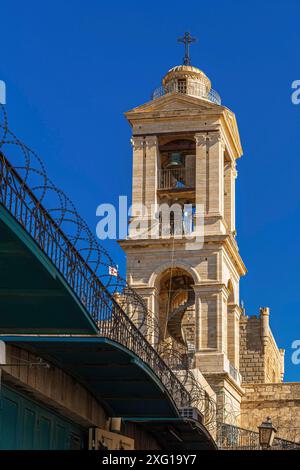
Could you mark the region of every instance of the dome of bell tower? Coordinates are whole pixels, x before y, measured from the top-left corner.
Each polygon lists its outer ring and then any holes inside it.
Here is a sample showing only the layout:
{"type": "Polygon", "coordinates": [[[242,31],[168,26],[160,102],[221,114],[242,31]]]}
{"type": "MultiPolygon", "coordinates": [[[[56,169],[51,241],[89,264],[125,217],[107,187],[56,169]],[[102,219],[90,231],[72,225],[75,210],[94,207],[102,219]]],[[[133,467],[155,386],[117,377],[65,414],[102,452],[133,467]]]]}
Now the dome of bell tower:
{"type": "Polygon", "coordinates": [[[175,93],[179,93],[184,94],[202,99],[207,100],[216,104],[221,105],[221,98],[217,92],[211,88],[211,82],[204,72],[195,66],[187,65],[181,65],[171,68],[163,78],[161,86],[155,89],[152,95],[152,100],[168,94],[175,93]]]}
{"type": "Polygon", "coordinates": [[[211,82],[204,72],[198,68],[190,65],[179,65],[181,66],[176,66],[170,69],[164,77],[162,81],[162,85],[168,93],[174,92],[185,93],[192,96],[201,97],[207,97],[211,89],[211,82]]]}
{"type": "Polygon", "coordinates": [[[161,87],[157,88],[152,95],[152,99],[155,99],[167,94],[174,93],[180,93],[207,100],[219,105],[221,104],[221,99],[218,93],[211,88],[211,82],[204,72],[197,67],[191,65],[190,59],[189,46],[197,40],[191,36],[189,32],[186,32],[184,37],[178,39],[178,42],[185,44],[185,55],[183,61],[183,65],[176,66],[170,69],[163,78],[161,87]]]}
{"type": "Polygon", "coordinates": [[[166,86],[171,80],[182,79],[186,79],[186,78],[198,81],[203,83],[209,93],[211,86],[211,82],[204,72],[198,68],[194,66],[188,65],[179,65],[181,66],[176,66],[170,69],[164,77],[162,81],[163,86],[166,86]]]}

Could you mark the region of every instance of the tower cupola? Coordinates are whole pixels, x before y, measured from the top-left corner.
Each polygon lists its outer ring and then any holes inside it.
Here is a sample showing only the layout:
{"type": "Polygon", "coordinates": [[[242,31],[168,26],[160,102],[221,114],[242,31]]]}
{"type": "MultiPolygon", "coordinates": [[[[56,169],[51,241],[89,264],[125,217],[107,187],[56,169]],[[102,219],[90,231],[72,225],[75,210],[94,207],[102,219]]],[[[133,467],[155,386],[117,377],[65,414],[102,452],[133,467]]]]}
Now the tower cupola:
{"type": "Polygon", "coordinates": [[[181,66],[176,66],[170,69],[164,77],[162,81],[162,86],[155,89],[152,96],[152,100],[168,94],[175,93],[187,94],[187,95],[207,100],[216,104],[221,105],[221,98],[217,92],[211,88],[211,82],[204,72],[195,66],[187,65],[179,65],[181,66]]]}
{"type": "Polygon", "coordinates": [[[164,88],[167,93],[177,92],[181,93],[185,93],[189,95],[199,97],[203,97],[208,96],[211,89],[211,83],[208,77],[198,68],[193,66],[187,65],[183,65],[179,66],[176,66],[170,69],[163,79],[162,84],[164,88]]]}
{"type": "Polygon", "coordinates": [[[152,99],[155,99],[167,94],[174,93],[180,93],[210,101],[220,105],[221,103],[221,99],[218,93],[211,88],[211,82],[204,72],[197,67],[191,65],[190,60],[189,47],[192,42],[195,42],[195,38],[190,37],[190,33],[186,32],[184,36],[177,41],[185,44],[185,56],[183,60],[183,65],[176,66],[170,69],[164,77],[162,81],[162,86],[156,89],[152,95],[152,99]]]}

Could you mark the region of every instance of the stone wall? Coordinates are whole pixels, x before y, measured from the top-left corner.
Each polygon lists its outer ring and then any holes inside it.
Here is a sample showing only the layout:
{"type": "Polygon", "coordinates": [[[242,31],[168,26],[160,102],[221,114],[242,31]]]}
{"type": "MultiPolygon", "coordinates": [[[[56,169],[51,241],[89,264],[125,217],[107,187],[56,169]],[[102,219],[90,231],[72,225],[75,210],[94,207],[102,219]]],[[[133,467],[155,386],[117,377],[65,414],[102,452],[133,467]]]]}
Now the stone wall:
{"type": "Polygon", "coordinates": [[[262,308],[259,316],[254,316],[250,317],[243,315],[240,320],[240,371],[243,383],[273,383],[282,382],[284,371],[284,350],[279,350],[275,341],[269,325],[269,308],[262,308]]]}
{"type": "Polygon", "coordinates": [[[300,383],[296,383],[258,384],[250,384],[244,385],[245,394],[241,403],[241,411],[240,426],[246,429],[257,431],[257,428],[269,415],[272,419],[272,421],[278,431],[276,436],[285,439],[293,441],[300,442],[300,383]]]}
{"type": "Polygon", "coordinates": [[[241,396],[243,392],[234,380],[233,380],[226,374],[205,374],[204,376],[211,387],[215,394],[216,406],[216,418],[217,422],[240,426],[240,408],[241,396]]]}
{"type": "Polygon", "coordinates": [[[264,383],[264,364],[263,345],[261,339],[261,323],[259,318],[253,317],[242,316],[240,320],[240,371],[243,383],[250,383],[254,382],[259,383],[264,383]]]}

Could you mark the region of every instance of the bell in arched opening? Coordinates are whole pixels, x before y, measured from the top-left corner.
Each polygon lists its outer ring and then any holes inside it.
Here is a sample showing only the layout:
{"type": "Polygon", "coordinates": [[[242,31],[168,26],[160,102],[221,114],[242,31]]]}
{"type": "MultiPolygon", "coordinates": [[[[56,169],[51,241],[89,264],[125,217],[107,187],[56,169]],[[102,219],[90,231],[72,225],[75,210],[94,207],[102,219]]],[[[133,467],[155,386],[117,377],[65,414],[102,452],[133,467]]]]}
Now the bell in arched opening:
{"type": "Polygon", "coordinates": [[[169,157],[169,159],[166,168],[170,169],[175,168],[181,167],[183,165],[182,154],[179,152],[172,152],[169,157]]]}

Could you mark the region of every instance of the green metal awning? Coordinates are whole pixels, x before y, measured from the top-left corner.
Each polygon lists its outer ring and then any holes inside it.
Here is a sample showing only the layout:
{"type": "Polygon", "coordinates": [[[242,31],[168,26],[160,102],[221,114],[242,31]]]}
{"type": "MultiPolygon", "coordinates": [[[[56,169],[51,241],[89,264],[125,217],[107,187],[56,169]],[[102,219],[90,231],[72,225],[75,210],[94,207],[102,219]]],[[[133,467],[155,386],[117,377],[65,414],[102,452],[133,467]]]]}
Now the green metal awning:
{"type": "Polygon", "coordinates": [[[47,362],[63,369],[86,387],[96,398],[106,410],[109,416],[121,416],[124,423],[135,423],[152,434],[164,449],[173,450],[212,450],[217,449],[215,443],[203,424],[191,419],[182,418],[171,396],[161,382],[149,367],[130,351],[114,341],[99,337],[83,336],[70,337],[62,336],[13,336],[0,335],[0,339],[6,343],[25,349],[41,357],[47,362]]]}
{"type": "Polygon", "coordinates": [[[11,333],[56,333],[92,334],[97,332],[97,327],[80,301],[50,260],[31,237],[22,227],[8,212],[4,207],[0,205],[0,332],[11,333]]]}
{"type": "Polygon", "coordinates": [[[0,335],[0,340],[25,349],[41,357],[46,361],[63,369],[90,390],[106,409],[109,415],[127,417],[136,416],[143,417],[162,417],[167,418],[180,416],[172,398],[162,383],[149,367],[130,351],[118,343],[104,338],[95,336],[91,337],[41,336],[12,336],[0,335]]]}
{"type": "Polygon", "coordinates": [[[175,451],[198,450],[217,450],[217,446],[203,424],[200,423],[192,419],[183,418],[178,418],[163,419],[155,418],[123,418],[123,423],[134,423],[151,433],[161,445],[163,449],[168,449],[168,451],[177,450],[175,451]]]}

